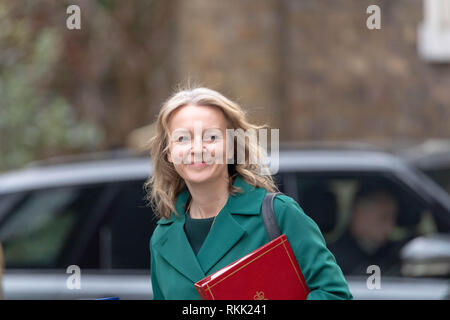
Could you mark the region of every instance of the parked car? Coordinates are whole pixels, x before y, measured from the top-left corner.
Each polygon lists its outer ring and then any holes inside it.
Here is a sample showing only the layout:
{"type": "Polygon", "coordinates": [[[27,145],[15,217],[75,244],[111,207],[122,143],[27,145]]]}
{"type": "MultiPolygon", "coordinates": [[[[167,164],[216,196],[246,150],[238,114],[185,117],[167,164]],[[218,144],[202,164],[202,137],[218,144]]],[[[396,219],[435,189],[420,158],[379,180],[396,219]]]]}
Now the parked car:
{"type": "Polygon", "coordinates": [[[403,150],[400,154],[408,164],[417,168],[422,171],[430,177],[442,187],[450,194],[450,141],[431,140],[419,145],[403,150]]]}
{"type": "MultiPolygon", "coordinates": [[[[143,183],[152,173],[151,161],[145,157],[125,156],[88,159],[34,166],[0,175],[0,241],[3,245],[6,267],[3,281],[4,299],[91,299],[114,296],[124,299],[152,299],[149,242],[156,220],[145,200],[143,183]],[[67,280],[74,275],[66,271],[72,264],[80,267],[80,289],[68,289],[67,280]]],[[[391,237],[399,245],[396,259],[389,261],[388,269],[381,268],[381,289],[370,289],[367,282],[371,274],[356,272],[345,273],[355,299],[448,299],[450,290],[449,274],[442,270],[436,273],[435,263],[450,265],[443,252],[450,252],[450,240],[439,241],[441,250],[424,257],[423,246],[411,246],[411,241],[419,239],[425,246],[436,245],[436,237],[450,232],[450,196],[424,174],[392,155],[378,151],[364,150],[303,149],[303,150],[280,150],[280,168],[275,178],[282,192],[296,199],[307,214],[319,225],[330,248],[339,240],[348,228],[354,197],[360,187],[367,184],[387,185],[399,203],[399,211],[391,237]]],[[[333,251],[339,264],[343,258],[333,251]]]]}

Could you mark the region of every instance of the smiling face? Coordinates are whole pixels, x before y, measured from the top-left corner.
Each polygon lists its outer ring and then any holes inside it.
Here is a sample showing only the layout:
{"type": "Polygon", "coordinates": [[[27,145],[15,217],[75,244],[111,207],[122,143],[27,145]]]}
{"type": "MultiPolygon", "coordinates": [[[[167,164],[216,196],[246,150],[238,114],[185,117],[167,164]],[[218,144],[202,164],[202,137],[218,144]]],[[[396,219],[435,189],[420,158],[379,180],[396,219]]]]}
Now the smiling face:
{"type": "Polygon", "coordinates": [[[226,145],[226,136],[227,122],[224,114],[218,107],[208,106],[187,105],[174,110],[171,114],[168,121],[170,142],[169,143],[168,161],[173,163],[176,171],[184,180],[188,184],[193,184],[202,183],[216,179],[228,177],[228,173],[225,155],[226,145]]]}

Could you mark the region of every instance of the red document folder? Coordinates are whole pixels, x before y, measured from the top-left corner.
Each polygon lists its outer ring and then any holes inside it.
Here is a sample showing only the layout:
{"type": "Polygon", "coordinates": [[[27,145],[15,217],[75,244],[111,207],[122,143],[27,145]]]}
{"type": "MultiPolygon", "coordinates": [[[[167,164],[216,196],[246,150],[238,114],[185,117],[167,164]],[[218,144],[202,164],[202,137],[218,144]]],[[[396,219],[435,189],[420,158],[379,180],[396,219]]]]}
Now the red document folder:
{"type": "Polygon", "coordinates": [[[285,235],[282,235],[233,263],[195,283],[195,286],[202,300],[305,300],[309,291],[296,259],[285,235]]]}

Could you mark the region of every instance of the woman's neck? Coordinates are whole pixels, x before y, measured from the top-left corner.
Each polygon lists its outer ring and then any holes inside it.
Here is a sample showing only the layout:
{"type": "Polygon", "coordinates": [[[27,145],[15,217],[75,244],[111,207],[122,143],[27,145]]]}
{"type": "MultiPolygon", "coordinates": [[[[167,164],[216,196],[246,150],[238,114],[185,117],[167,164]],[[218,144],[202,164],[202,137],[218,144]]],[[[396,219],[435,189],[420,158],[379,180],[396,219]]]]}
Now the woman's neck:
{"type": "Polygon", "coordinates": [[[225,205],[227,203],[229,194],[229,178],[227,177],[224,179],[217,179],[208,183],[194,184],[186,183],[192,198],[189,210],[191,218],[196,219],[200,219],[213,217],[217,215],[225,205]]]}

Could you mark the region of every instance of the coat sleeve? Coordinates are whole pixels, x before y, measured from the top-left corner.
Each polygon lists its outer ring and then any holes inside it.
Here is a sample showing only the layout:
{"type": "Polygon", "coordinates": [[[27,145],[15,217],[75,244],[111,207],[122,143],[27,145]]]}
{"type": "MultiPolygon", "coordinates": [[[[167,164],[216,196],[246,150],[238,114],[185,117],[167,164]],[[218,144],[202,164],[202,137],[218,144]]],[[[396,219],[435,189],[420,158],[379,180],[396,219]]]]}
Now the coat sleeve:
{"type": "Polygon", "coordinates": [[[327,249],[325,241],[321,233],[319,228],[313,220],[305,214],[297,202],[289,196],[282,195],[275,198],[274,203],[274,211],[282,233],[287,237],[301,269],[310,292],[307,298],[309,300],[338,299],[353,299],[352,295],[349,290],[348,285],[340,268],[337,264],[333,254],[327,249]]]}
{"type": "Polygon", "coordinates": [[[153,295],[153,300],[163,300],[164,298],[160,289],[156,275],[156,272],[155,253],[152,247],[151,240],[150,243],[150,250],[151,260],[150,267],[151,279],[153,295]]]}

